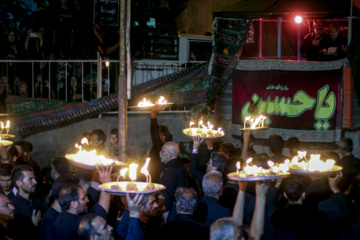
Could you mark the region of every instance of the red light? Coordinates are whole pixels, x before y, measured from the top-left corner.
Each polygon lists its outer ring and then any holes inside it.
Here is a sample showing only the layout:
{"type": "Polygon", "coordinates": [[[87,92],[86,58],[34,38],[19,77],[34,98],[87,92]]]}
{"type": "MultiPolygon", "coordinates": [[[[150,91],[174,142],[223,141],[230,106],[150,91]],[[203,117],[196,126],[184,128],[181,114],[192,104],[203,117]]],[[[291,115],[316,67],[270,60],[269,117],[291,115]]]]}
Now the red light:
{"type": "Polygon", "coordinates": [[[296,23],[300,24],[302,21],[303,20],[301,16],[296,16],[294,20],[295,20],[296,23]]]}

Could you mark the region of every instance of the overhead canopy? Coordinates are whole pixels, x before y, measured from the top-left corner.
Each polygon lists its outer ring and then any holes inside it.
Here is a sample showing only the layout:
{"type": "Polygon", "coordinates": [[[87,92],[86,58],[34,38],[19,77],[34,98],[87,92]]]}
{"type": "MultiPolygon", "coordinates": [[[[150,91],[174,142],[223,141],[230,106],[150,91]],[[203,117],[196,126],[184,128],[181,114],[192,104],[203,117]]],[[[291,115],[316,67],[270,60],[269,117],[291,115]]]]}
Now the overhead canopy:
{"type": "MultiPolygon", "coordinates": [[[[300,14],[305,17],[314,18],[337,18],[350,16],[350,0],[235,0],[229,2],[226,6],[219,10],[214,12],[214,17],[239,18],[256,18],[267,17],[290,16],[296,14],[300,14]]],[[[359,16],[359,10],[354,6],[353,15],[355,16],[359,16]]]]}

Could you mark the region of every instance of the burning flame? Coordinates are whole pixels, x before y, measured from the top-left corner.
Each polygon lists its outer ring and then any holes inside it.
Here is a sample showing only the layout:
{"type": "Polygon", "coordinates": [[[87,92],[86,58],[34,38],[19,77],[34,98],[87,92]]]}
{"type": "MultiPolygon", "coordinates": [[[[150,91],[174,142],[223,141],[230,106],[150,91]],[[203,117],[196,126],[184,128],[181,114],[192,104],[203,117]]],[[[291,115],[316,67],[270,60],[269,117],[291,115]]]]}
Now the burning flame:
{"type": "Polygon", "coordinates": [[[221,129],[223,128],[218,128],[217,130],[213,130],[214,126],[209,120],[207,123],[207,125],[204,125],[204,121],[203,120],[199,120],[197,124],[198,124],[197,128],[192,128],[192,125],[196,124],[192,121],[189,123],[190,127],[189,129],[184,130],[184,133],[191,136],[210,137],[221,137],[225,135],[223,130],[221,129]]]}
{"type": "Polygon", "coordinates": [[[157,104],[164,105],[162,104],[166,104],[166,102],[167,102],[163,96],[160,96],[159,100],[158,100],[157,104]]]}
{"type": "Polygon", "coordinates": [[[129,178],[133,181],[135,181],[137,177],[137,172],[138,164],[133,163],[129,165],[129,178]]]}
{"type": "Polygon", "coordinates": [[[289,168],[287,165],[283,163],[279,165],[270,160],[266,163],[268,164],[270,168],[269,169],[265,169],[261,167],[254,165],[249,166],[251,165],[248,164],[252,162],[252,158],[248,158],[246,162],[246,166],[244,168],[242,172],[237,171],[237,174],[242,177],[253,176],[270,176],[276,174],[288,174],[289,168]]]}
{"type": "MultiPolygon", "coordinates": [[[[69,154],[72,155],[67,157],[71,158],[74,161],[85,164],[90,165],[109,165],[115,163],[115,161],[111,159],[109,159],[102,155],[98,155],[96,154],[96,150],[86,151],[87,150],[82,150],[82,146],[76,143],[74,146],[80,150],[75,154],[69,154]]],[[[81,140],[82,144],[84,140],[85,142],[84,138],[81,140]]],[[[88,140],[85,137],[86,141],[88,140]]]]}
{"type": "Polygon", "coordinates": [[[310,160],[306,161],[305,155],[306,157],[306,151],[301,152],[300,150],[297,157],[296,155],[291,161],[283,163],[286,164],[291,168],[294,169],[298,169],[310,171],[314,171],[323,172],[331,170],[334,166],[335,165],[335,161],[331,159],[324,161],[320,159],[320,155],[318,154],[311,154],[310,156],[310,160]],[[301,160],[304,159],[305,159],[305,160],[301,160]]]}
{"type": "Polygon", "coordinates": [[[149,166],[150,158],[146,158],[146,162],[145,163],[141,169],[141,171],[140,172],[147,176],[149,175],[148,166],[149,166]]]}
{"type": "Polygon", "coordinates": [[[128,168],[124,168],[120,170],[120,176],[125,177],[126,174],[128,170],[128,168]]]}
{"type": "Polygon", "coordinates": [[[85,144],[89,145],[88,139],[86,138],[82,138],[81,140],[81,144],[84,145],[85,144]]]}
{"type": "Polygon", "coordinates": [[[147,101],[145,97],[142,102],[139,102],[137,106],[139,107],[143,107],[154,106],[154,104],[152,104],[148,99],[147,101]]]}

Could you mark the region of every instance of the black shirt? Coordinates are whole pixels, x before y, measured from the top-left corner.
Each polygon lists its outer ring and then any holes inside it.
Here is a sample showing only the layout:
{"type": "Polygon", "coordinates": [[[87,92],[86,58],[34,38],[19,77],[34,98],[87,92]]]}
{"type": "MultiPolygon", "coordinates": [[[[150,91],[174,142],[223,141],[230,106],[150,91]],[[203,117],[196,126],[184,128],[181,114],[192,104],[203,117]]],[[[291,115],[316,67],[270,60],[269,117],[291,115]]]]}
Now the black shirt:
{"type": "MultiPolygon", "coordinates": [[[[81,239],[78,234],[78,231],[79,225],[83,216],[70,213],[66,212],[61,212],[55,220],[53,225],[55,230],[56,238],[54,239],[63,240],[74,240],[81,239]]],[[[106,220],[107,218],[107,213],[104,208],[100,205],[96,203],[92,211],[96,214],[102,217],[106,220]]]]}
{"type": "Polygon", "coordinates": [[[32,199],[28,200],[24,198],[18,193],[13,199],[11,202],[15,209],[14,210],[15,218],[17,214],[18,215],[22,215],[30,219],[31,219],[33,212],[33,210],[39,211],[41,208],[41,203],[40,201],[36,199],[32,199]]]}
{"type": "Polygon", "coordinates": [[[55,230],[53,224],[55,221],[55,220],[60,213],[56,211],[53,207],[50,207],[43,215],[40,227],[40,232],[41,240],[50,240],[55,239],[55,230]]]}

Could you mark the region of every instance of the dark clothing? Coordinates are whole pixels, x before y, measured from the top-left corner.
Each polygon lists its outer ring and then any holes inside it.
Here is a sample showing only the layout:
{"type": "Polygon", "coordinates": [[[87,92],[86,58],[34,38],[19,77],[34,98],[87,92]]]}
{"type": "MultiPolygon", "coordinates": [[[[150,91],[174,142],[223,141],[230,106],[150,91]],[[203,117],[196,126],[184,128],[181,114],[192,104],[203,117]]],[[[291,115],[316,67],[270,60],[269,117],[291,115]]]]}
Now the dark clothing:
{"type": "Polygon", "coordinates": [[[14,220],[9,222],[7,229],[7,235],[10,239],[17,240],[22,240],[27,239],[32,240],[36,240],[40,239],[38,228],[33,225],[32,220],[22,215],[16,215],[14,220]]]}
{"type": "Polygon", "coordinates": [[[122,217],[121,221],[116,223],[116,233],[122,238],[120,239],[131,240],[139,240],[146,239],[145,236],[144,232],[142,228],[140,219],[136,218],[130,218],[129,214],[131,213],[127,210],[125,210],[122,217]]]}
{"type": "Polygon", "coordinates": [[[159,182],[160,176],[164,169],[164,164],[161,163],[160,154],[160,152],[163,146],[163,144],[160,138],[159,126],[157,120],[157,118],[151,118],[150,121],[151,121],[150,126],[150,130],[152,145],[152,147],[150,151],[149,156],[151,159],[151,164],[149,165],[149,169],[150,175],[151,175],[154,182],[159,182]]]}
{"type": "Polygon", "coordinates": [[[206,216],[205,222],[202,222],[210,229],[211,224],[215,222],[218,218],[228,217],[232,216],[231,210],[220,205],[218,200],[215,198],[207,196],[204,196],[202,200],[199,203],[199,205],[206,205],[206,208],[201,207],[197,209],[195,213],[194,214],[199,222],[203,221],[203,219],[200,219],[196,216],[202,216],[200,217],[206,216]]]}
{"type": "Polygon", "coordinates": [[[40,226],[40,232],[41,240],[50,240],[55,239],[55,230],[53,225],[55,221],[55,220],[60,213],[56,211],[53,207],[50,207],[44,214],[42,217],[41,223],[40,226]]]}
{"type": "Polygon", "coordinates": [[[277,154],[279,155],[271,156],[270,159],[271,160],[275,163],[280,163],[278,164],[283,163],[285,163],[283,162],[287,159],[290,159],[290,157],[285,156],[281,154],[277,154]]]}
{"type": "Polygon", "coordinates": [[[338,165],[342,166],[344,170],[350,170],[350,168],[355,168],[360,169],[360,159],[356,158],[355,156],[351,154],[352,155],[345,156],[342,158],[341,159],[338,165]]]}
{"type": "Polygon", "coordinates": [[[224,187],[223,190],[223,194],[220,196],[219,203],[223,206],[233,211],[236,201],[239,189],[238,185],[239,184],[235,183],[228,182],[224,187]]]}
{"type": "Polygon", "coordinates": [[[191,153],[190,158],[190,171],[194,178],[202,185],[202,180],[205,174],[205,172],[200,170],[198,167],[198,154],[196,153],[191,153]]]}
{"type": "Polygon", "coordinates": [[[160,177],[160,184],[162,184],[166,187],[165,192],[166,190],[166,201],[165,203],[167,211],[171,212],[174,200],[174,196],[175,192],[178,187],[188,187],[189,185],[188,174],[186,169],[184,165],[176,158],[171,160],[165,164],[165,168],[160,177]]]}
{"type": "Polygon", "coordinates": [[[320,38],[322,38],[320,41],[318,46],[313,46],[312,42],[315,37],[315,33],[309,33],[309,34],[305,36],[303,40],[301,45],[300,50],[302,53],[306,53],[306,57],[308,61],[324,61],[324,55],[321,50],[324,50],[331,40],[329,36],[325,34],[322,34],[320,38]]]}
{"type": "Polygon", "coordinates": [[[330,40],[326,46],[326,50],[327,49],[331,47],[336,47],[337,51],[337,56],[331,55],[326,55],[325,58],[328,61],[340,59],[348,57],[347,56],[347,52],[344,52],[341,47],[343,46],[346,47],[347,45],[347,39],[344,38],[340,36],[339,36],[334,40],[330,39],[330,40]]]}
{"type": "Polygon", "coordinates": [[[312,181],[312,183],[308,186],[305,188],[306,197],[304,201],[304,206],[314,209],[316,209],[319,202],[328,199],[333,193],[329,186],[328,179],[324,178],[320,178],[322,179],[317,179],[312,181]]]}
{"type": "Polygon", "coordinates": [[[169,239],[169,236],[171,236],[171,239],[177,240],[181,240],[185,239],[190,240],[205,240],[209,239],[209,233],[204,225],[196,221],[192,215],[184,214],[177,214],[175,220],[176,221],[169,222],[162,226],[160,230],[160,235],[158,239],[169,239]]]}
{"type": "MultiPolygon", "coordinates": [[[[55,230],[56,238],[54,239],[62,240],[66,239],[67,240],[72,240],[81,239],[78,235],[78,231],[79,225],[83,216],[81,216],[66,212],[61,212],[55,220],[53,225],[55,230]],[[66,231],[63,230],[66,229],[66,231]]],[[[104,208],[100,205],[96,204],[93,209],[93,212],[98,215],[102,217],[106,220],[107,218],[107,213],[104,208]]]]}
{"type": "Polygon", "coordinates": [[[327,229],[332,229],[329,231],[324,231],[323,235],[324,239],[340,239],[340,235],[356,222],[356,212],[352,204],[348,201],[343,193],[335,193],[337,194],[332,194],[330,198],[319,203],[318,207],[319,211],[326,213],[327,217],[327,229]]]}
{"type": "Polygon", "coordinates": [[[35,199],[28,200],[19,195],[19,192],[14,199],[11,201],[11,203],[14,207],[14,215],[21,215],[26,217],[30,219],[30,221],[34,210],[37,212],[37,211],[41,210],[41,203],[39,200],[35,199]]]}
{"type": "MultiPolygon", "coordinates": [[[[15,195],[13,191],[12,191],[7,195],[6,195],[8,198],[10,202],[15,198],[15,195]]],[[[5,194],[4,193],[4,195],[5,195],[5,194]]]]}
{"type": "Polygon", "coordinates": [[[316,238],[317,232],[322,230],[326,221],[326,215],[318,211],[309,210],[302,205],[298,204],[289,204],[283,209],[276,211],[271,217],[271,221],[276,233],[278,239],[284,239],[288,240],[293,239],[297,239],[301,240],[306,239],[311,239],[315,237],[315,239],[322,239],[320,238],[316,238]]]}

